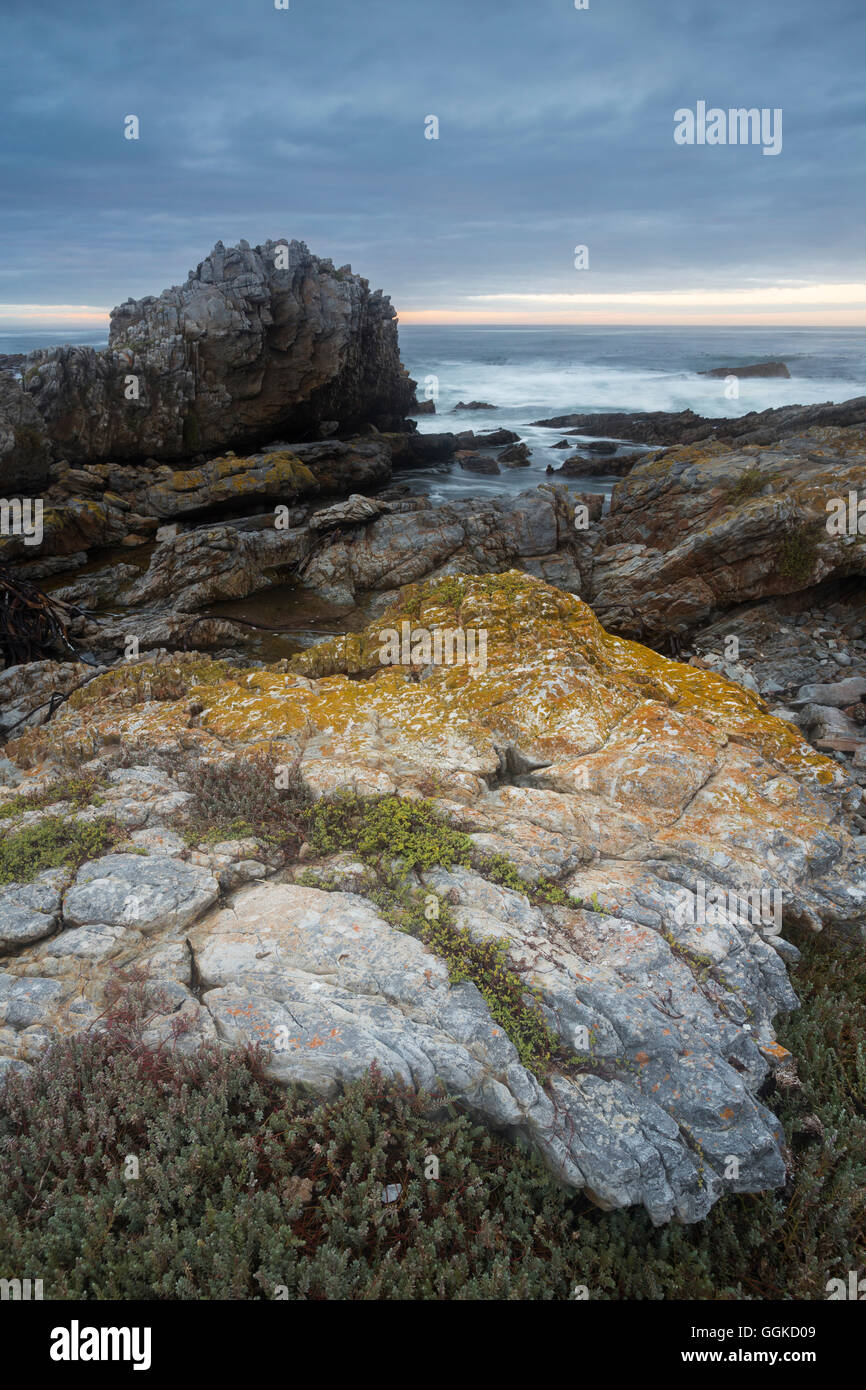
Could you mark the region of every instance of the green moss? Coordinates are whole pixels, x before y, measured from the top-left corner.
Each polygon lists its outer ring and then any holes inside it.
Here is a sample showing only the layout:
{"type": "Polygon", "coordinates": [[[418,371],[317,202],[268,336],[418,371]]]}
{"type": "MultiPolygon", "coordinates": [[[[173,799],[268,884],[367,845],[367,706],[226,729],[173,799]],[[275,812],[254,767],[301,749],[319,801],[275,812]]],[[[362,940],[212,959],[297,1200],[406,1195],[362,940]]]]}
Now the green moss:
{"type": "Polygon", "coordinates": [[[317,803],[311,812],[308,831],[310,842],[319,854],[326,854],[352,849],[367,863],[377,862],[383,856],[400,860],[407,870],[418,869],[423,870],[438,865],[449,868],[456,864],[470,866],[474,847],[468,836],[452,828],[427,800],[409,800],[394,796],[364,798],[353,793],[344,793],[317,803]]]}
{"type": "Polygon", "coordinates": [[[226,661],[215,661],[205,657],[196,660],[160,663],[147,661],[127,666],[116,666],[96,677],[70,696],[69,704],[72,709],[85,709],[113,695],[119,694],[132,704],[148,700],[171,701],[185,698],[194,687],[218,684],[237,674],[238,668],[226,661]]]}
{"type": "MultiPolygon", "coordinates": [[[[570,894],[543,876],[535,880],[528,880],[521,875],[512,861],[502,854],[482,855],[475,852],[472,865],[482,876],[495,883],[526,895],[535,904],[545,903],[576,909],[585,907],[583,900],[570,894]]],[[[598,902],[597,896],[593,893],[591,910],[598,912],[605,911],[598,902]]]]}
{"type": "MultiPolygon", "coordinates": [[[[577,908],[581,903],[547,880],[527,881],[504,855],[480,855],[469,836],[451,826],[428,800],[406,800],[395,796],[362,797],[350,792],[317,802],[306,820],[310,845],[322,856],[351,850],[368,868],[363,891],[390,924],[419,938],[447,964],[451,983],[469,981],[477,987],[494,1018],[515,1046],[524,1065],[543,1080],[555,1065],[560,1070],[591,1069],[592,1060],[565,1055],[544,1019],[538,993],[528,987],[508,964],[509,942],[499,939],[479,941],[457,924],[447,902],[407,876],[413,871],[460,866],[472,869],[498,884],[525,893],[533,902],[553,902],[577,908]]],[[[305,880],[319,887],[327,886],[309,872],[305,880]]]]}
{"type": "Polygon", "coordinates": [[[28,881],[44,870],[62,866],[76,868],[88,860],[97,858],[109,851],[125,833],[112,821],[102,819],[84,823],[61,816],[49,816],[37,823],[0,839],[0,884],[28,881]]]}

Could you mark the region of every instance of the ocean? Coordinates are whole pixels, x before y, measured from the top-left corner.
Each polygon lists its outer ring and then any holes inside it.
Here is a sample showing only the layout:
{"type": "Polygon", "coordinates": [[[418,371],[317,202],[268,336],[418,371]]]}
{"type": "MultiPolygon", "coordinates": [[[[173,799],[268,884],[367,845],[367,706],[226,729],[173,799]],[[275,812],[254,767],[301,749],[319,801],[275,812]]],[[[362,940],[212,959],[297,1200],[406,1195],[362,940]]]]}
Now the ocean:
{"type": "MultiPolygon", "coordinates": [[[[565,454],[550,447],[559,437],[556,431],[531,426],[533,420],[571,412],[679,411],[688,408],[706,416],[734,416],[782,405],[841,401],[866,393],[866,330],[797,328],[537,327],[400,325],[401,356],[423,397],[428,381],[436,392],[436,415],[420,415],[417,427],[424,432],[492,429],[502,426],[517,431],[533,451],[530,468],[506,469],[494,477],[467,473],[454,464],[402,474],[401,479],[438,501],[461,495],[510,495],[545,481],[547,464],[560,465],[565,454]],[[697,375],[704,370],[771,360],[786,362],[791,379],[746,379],[738,382],[738,399],[726,399],[724,381],[697,375]],[[494,409],[453,413],[460,401],[487,401],[494,409]]],[[[92,330],[73,335],[42,330],[23,333],[0,332],[0,353],[22,352],[66,340],[98,347],[107,344],[106,330],[92,330]]],[[[585,484],[589,490],[610,492],[615,479],[592,478],[585,484]]]]}
{"type": "MultiPolygon", "coordinates": [[[[776,406],[841,401],[866,393],[866,329],[760,328],[500,327],[404,325],[399,328],[402,358],[423,397],[428,379],[437,388],[436,414],[419,416],[418,426],[421,431],[508,428],[518,431],[532,451],[532,467],[506,470],[499,476],[466,475],[458,466],[439,470],[435,481],[423,488],[437,499],[461,493],[492,494],[518,491],[544,480],[548,463],[558,467],[566,453],[549,448],[561,436],[553,429],[531,427],[534,420],[569,413],[693,410],[705,416],[735,416],[776,406]],[[704,370],[773,360],[786,362],[792,378],[740,379],[738,400],[726,399],[724,380],[698,376],[704,370]],[[453,413],[457,402],[488,401],[495,410],[453,413]]],[[[593,478],[586,483],[587,490],[610,492],[615,479],[593,478]]],[[[426,470],[408,475],[414,486],[431,477],[426,470]]]]}

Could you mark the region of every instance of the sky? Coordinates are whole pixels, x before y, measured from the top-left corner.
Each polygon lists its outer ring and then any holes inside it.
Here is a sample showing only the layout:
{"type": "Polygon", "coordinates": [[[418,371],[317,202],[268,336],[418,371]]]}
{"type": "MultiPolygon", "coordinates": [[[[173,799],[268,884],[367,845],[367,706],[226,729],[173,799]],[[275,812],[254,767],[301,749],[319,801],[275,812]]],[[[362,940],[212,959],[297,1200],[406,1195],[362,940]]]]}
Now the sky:
{"type": "Polygon", "coordinates": [[[215,244],[295,237],[389,293],[404,322],[866,324],[866,86],[866,16],[862,0],[591,0],[579,11],[572,0],[291,0],[279,11],[274,0],[76,0],[0,0],[0,327],[101,326],[111,305],[180,283],[215,244]],[[782,148],[773,156],[756,144],[677,144],[675,112],[706,107],[781,110],[782,148]],[[123,138],[129,115],[139,117],[139,140],[123,138]],[[435,115],[439,139],[424,137],[435,115]],[[579,245],[588,268],[574,266],[579,245]]]}

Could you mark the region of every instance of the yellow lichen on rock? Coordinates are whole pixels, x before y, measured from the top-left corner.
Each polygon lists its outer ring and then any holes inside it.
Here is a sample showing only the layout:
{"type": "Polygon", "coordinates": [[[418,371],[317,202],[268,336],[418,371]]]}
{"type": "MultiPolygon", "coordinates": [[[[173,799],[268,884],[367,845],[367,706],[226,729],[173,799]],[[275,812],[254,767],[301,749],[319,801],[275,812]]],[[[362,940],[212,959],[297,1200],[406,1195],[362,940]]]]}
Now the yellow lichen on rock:
{"type": "Polygon", "coordinates": [[[41,739],[73,738],[88,747],[100,740],[163,743],[188,731],[190,701],[200,708],[195,734],[242,746],[283,739],[298,747],[312,736],[333,735],[349,763],[365,761],[369,727],[386,726],[412,759],[433,769],[440,759],[479,775],[496,766],[496,747],[510,743],[535,762],[564,765],[605,749],[606,780],[625,755],[657,766],[645,778],[671,787],[680,785],[682,773],[657,763],[658,752],[678,747],[702,764],[709,749],[729,742],[751,748],[784,772],[828,785],[839,777],[834,763],[811,749],[792,726],[771,716],[758,696],[711,672],[671,661],[637,643],[608,634],[585,603],[523,573],[471,576],[410,588],[403,599],[363,632],[336,638],[274,667],[246,671],[203,659],[173,667],[116,669],[76,694],[41,739]],[[447,665],[409,666],[381,664],[385,632],[409,621],[411,630],[459,627],[485,636],[484,660],[447,665]]]}

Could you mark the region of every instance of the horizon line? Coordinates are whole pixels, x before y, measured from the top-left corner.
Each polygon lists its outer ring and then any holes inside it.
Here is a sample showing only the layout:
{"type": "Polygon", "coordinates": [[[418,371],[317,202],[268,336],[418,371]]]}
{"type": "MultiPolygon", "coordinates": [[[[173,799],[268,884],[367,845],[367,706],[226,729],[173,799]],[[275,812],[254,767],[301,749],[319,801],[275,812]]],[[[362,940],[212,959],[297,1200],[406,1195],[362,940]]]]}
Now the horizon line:
{"type": "MultiPolygon", "coordinates": [[[[803,314],[801,305],[787,311],[718,313],[698,316],[681,312],[648,316],[628,311],[617,314],[602,310],[577,314],[573,312],[431,308],[396,310],[398,323],[408,326],[527,327],[671,327],[700,329],[713,327],[866,328],[866,307],[819,309],[803,314]]],[[[0,333],[9,334],[45,331],[93,330],[104,326],[107,335],[110,324],[110,311],[86,305],[16,305],[0,303],[0,333]]]]}

